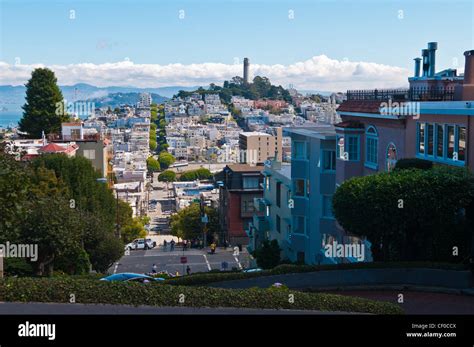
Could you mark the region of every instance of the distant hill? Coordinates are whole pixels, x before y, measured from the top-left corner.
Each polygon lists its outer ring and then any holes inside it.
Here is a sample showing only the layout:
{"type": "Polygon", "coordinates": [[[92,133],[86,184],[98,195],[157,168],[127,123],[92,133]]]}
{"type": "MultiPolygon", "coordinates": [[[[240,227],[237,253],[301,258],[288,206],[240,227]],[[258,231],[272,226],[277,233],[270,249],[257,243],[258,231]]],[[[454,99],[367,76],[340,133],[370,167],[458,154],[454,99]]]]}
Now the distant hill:
{"type": "MultiPolygon", "coordinates": [[[[170,98],[181,90],[189,91],[197,89],[199,87],[189,87],[171,86],[156,88],[115,87],[98,87],[84,83],[81,83],[69,86],[60,86],[64,97],[69,102],[84,100],[90,101],[98,99],[98,100],[111,94],[115,94],[122,93],[122,94],[146,92],[151,93],[154,102],[162,102],[163,98],[170,98]]],[[[18,86],[4,85],[0,87],[0,111],[21,112],[21,107],[25,101],[25,86],[18,86]]]]}
{"type": "MultiPolygon", "coordinates": [[[[95,107],[109,107],[114,108],[124,104],[131,105],[136,105],[139,99],[140,93],[133,92],[129,93],[124,93],[120,92],[118,93],[111,93],[105,96],[100,97],[96,98],[91,98],[87,99],[87,102],[93,102],[95,105],[95,107]]],[[[155,103],[161,103],[169,99],[157,94],[151,93],[152,101],[155,103]]]]}

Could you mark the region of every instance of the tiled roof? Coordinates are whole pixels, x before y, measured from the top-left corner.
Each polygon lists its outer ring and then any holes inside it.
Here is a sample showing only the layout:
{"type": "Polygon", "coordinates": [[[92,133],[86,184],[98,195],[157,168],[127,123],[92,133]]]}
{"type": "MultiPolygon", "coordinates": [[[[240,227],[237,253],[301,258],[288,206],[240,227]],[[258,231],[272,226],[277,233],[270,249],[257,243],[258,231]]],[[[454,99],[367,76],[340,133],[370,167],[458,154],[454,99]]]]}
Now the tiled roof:
{"type": "Polygon", "coordinates": [[[76,151],[79,147],[75,144],[69,145],[66,147],[59,145],[55,143],[49,143],[49,144],[40,148],[41,153],[70,153],[76,151]]]}
{"type": "Polygon", "coordinates": [[[55,143],[49,143],[48,145],[41,147],[40,151],[46,153],[59,153],[66,152],[66,148],[55,143]]]}
{"type": "Polygon", "coordinates": [[[349,112],[370,113],[374,113],[378,114],[380,107],[380,100],[349,100],[345,101],[338,107],[337,112],[349,112]]]}

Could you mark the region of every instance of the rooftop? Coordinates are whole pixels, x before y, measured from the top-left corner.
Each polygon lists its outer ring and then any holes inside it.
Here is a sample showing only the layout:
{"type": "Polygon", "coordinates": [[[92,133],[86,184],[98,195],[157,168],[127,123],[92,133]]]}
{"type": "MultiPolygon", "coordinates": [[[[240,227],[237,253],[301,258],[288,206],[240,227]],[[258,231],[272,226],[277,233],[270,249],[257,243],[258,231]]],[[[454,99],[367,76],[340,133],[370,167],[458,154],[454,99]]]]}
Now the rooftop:
{"type": "Polygon", "coordinates": [[[333,126],[313,126],[308,128],[302,127],[298,127],[284,128],[284,134],[294,134],[326,140],[335,139],[335,130],[333,126]]]}
{"type": "Polygon", "coordinates": [[[263,171],[264,167],[265,166],[252,166],[248,164],[234,164],[230,165],[227,165],[227,168],[234,172],[259,172],[263,171]]]}
{"type": "Polygon", "coordinates": [[[271,136],[270,134],[262,132],[258,132],[257,131],[253,132],[243,132],[239,134],[246,137],[251,136],[271,136]]]}

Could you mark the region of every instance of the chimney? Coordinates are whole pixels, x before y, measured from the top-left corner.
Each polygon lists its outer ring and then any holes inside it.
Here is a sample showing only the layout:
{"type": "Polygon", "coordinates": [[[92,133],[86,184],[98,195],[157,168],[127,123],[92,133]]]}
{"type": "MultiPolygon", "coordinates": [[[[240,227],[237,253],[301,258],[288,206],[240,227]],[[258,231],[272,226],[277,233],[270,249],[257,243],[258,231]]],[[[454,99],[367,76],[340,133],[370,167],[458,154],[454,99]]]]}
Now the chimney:
{"type": "Polygon", "coordinates": [[[428,76],[433,78],[436,72],[435,70],[436,54],[437,46],[437,42],[429,42],[428,45],[428,55],[429,63],[428,76]]]}
{"type": "Polygon", "coordinates": [[[415,63],[414,77],[420,77],[421,58],[416,58],[414,59],[415,63]]]}
{"type": "Polygon", "coordinates": [[[474,50],[464,52],[465,59],[464,80],[462,90],[462,100],[474,100],[474,50]]]}
{"type": "Polygon", "coordinates": [[[422,68],[423,72],[422,73],[422,77],[428,77],[429,63],[429,53],[427,49],[422,49],[422,61],[423,59],[422,68]]]}

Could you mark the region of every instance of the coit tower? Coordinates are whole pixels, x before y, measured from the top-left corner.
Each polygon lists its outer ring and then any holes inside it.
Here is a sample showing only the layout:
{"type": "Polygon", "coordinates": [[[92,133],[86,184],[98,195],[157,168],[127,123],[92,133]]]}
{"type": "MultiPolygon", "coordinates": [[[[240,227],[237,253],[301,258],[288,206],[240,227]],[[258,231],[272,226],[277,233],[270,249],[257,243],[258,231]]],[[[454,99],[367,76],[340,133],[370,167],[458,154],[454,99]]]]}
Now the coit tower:
{"type": "Polygon", "coordinates": [[[249,60],[248,58],[244,58],[243,75],[243,79],[245,84],[246,84],[250,81],[248,81],[249,77],[249,60]]]}

